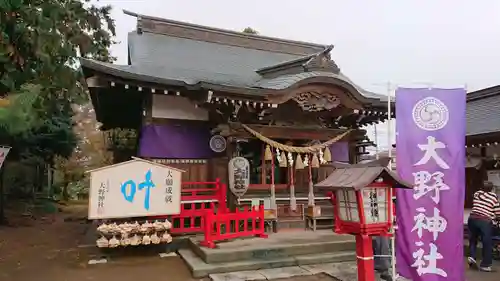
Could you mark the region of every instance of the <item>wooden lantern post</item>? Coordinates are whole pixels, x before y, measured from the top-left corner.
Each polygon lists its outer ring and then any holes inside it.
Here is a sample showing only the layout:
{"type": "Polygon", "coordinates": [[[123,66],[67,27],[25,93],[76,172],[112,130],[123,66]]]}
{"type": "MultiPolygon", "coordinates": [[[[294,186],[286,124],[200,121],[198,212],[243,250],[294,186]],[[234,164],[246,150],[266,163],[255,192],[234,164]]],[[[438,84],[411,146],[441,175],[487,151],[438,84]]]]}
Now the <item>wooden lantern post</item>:
{"type": "Polygon", "coordinates": [[[322,189],[328,193],[334,206],[334,216],[335,220],[334,229],[335,233],[356,235],[356,248],[358,275],[358,281],[375,281],[374,260],[371,236],[391,236],[390,232],[393,222],[393,206],[391,189],[395,187],[410,188],[411,185],[403,181],[395,174],[387,168],[386,159],[366,163],[353,165],[342,164],[338,167],[323,182],[316,184],[317,188],[322,189]]]}

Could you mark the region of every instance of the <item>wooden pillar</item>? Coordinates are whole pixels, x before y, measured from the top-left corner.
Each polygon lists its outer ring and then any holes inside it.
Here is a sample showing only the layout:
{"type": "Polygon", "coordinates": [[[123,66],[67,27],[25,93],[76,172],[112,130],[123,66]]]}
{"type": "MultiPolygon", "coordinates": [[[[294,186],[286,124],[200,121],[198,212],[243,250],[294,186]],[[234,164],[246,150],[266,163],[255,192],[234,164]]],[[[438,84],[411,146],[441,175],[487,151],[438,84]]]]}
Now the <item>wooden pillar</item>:
{"type": "Polygon", "coordinates": [[[356,147],[354,142],[350,142],[348,143],[349,151],[349,163],[352,164],[356,164],[358,162],[357,147],[356,147]]]}
{"type": "Polygon", "coordinates": [[[373,252],[372,243],[372,239],[369,235],[358,234],[355,236],[356,240],[356,249],[358,276],[358,281],[375,281],[374,259],[373,252]]]}
{"type": "MultiPolygon", "coordinates": [[[[229,209],[233,212],[236,210],[237,200],[236,196],[232,193],[229,187],[229,170],[227,170],[227,172],[225,176],[225,180],[227,188],[227,193],[226,191],[227,197],[227,204],[229,209]]],[[[228,138],[226,152],[226,154],[229,162],[234,156],[233,154],[234,154],[236,150],[236,144],[237,143],[233,142],[232,138],[228,138]]]]}
{"type": "Polygon", "coordinates": [[[480,184],[480,185],[481,190],[483,186],[483,182],[487,180],[487,173],[486,160],[487,154],[486,147],[481,147],[480,150],[480,154],[482,161],[480,170],[481,172],[481,178],[482,180],[480,184]]]}
{"type": "Polygon", "coordinates": [[[276,193],[275,188],[275,159],[274,154],[272,154],[271,161],[271,203],[271,207],[275,212],[276,216],[277,214],[276,193]]]}
{"type": "MultiPolygon", "coordinates": [[[[313,207],[315,206],[315,197],[313,188],[312,169],[312,164],[311,166],[309,162],[308,169],[308,206],[313,207]]],[[[311,158],[312,160],[312,157],[311,158]]]]}
{"type": "Polygon", "coordinates": [[[265,185],[267,183],[266,179],[267,175],[266,163],[265,156],[266,143],[262,142],[261,145],[262,146],[261,151],[261,184],[265,185]]]}

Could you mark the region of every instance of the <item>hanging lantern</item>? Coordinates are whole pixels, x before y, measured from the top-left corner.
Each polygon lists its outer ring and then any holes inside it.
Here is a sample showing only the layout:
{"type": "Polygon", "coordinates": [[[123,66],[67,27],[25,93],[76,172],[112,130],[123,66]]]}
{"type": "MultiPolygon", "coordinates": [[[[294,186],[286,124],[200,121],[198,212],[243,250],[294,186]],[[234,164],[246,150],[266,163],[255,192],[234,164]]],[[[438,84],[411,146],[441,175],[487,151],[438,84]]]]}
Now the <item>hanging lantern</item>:
{"type": "Polygon", "coordinates": [[[304,167],[305,167],[300,154],[297,154],[297,155],[295,163],[295,169],[297,170],[304,169],[304,167]]]}
{"type": "Polygon", "coordinates": [[[267,161],[271,161],[273,156],[272,153],[271,149],[269,145],[266,145],[264,158],[266,162],[267,161]]]}
{"type": "Polygon", "coordinates": [[[314,153],[311,161],[311,164],[310,164],[312,168],[319,168],[320,165],[319,162],[318,156],[315,154],[314,153]]]}
{"type": "Polygon", "coordinates": [[[332,157],[331,152],[329,147],[326,147],[324,151],[323,157],[325,161],[326,162],[330,162],[332,161],[332,157]]]}

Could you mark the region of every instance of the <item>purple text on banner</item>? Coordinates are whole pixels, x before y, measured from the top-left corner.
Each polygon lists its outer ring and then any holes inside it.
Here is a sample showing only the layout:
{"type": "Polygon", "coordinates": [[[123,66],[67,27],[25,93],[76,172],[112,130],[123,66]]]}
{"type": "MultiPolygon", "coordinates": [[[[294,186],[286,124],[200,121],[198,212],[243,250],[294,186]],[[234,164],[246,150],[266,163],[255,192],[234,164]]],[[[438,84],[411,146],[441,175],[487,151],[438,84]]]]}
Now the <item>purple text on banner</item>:
{"type": "Polygon", "coordinates": [[[396,92],[396,127],[397,169],[400,177],[415,184],[413,190],[397,189],[396,215],[398,228],[396,235],[396,258],[397,270],[400,275],[413,281],[464,281],[463,244],[463,223],[465,188],[465,133],[466,93],[465,89],[417,89],[399,88],[396,92]]]}

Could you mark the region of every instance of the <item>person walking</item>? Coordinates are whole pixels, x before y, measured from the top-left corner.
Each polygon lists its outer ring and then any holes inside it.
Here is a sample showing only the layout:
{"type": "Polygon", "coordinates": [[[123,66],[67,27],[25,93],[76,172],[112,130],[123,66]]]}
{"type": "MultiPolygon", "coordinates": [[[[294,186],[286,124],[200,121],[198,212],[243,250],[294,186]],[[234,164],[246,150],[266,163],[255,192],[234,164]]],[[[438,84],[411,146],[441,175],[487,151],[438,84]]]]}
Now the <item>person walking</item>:
{"type": "Polygon", "coordinates": [[[482,190],[475,192],[473,196],[473,207],[470,215],[468,219],[469,241],[469,250],[468,263],[470,268],[492,273],[492,264],[493,242],[492,238],[493,226],[493,220],[500,218],[500,205],[497,196],[493,191],[493,184],[490,182],[484,182],[482,190]],[[480,237],[482,244],[482,259],[479,267],[476,260],[477,245],[480,237]]]}
{"type": "Polygon", "coordinates": [[[381,280],[392,281],[393,279],[390,273],[390,269],[391,265],[390,260],[391,259],[389,239],[388,237],[380,236],[373,236],[372,239],[372,245],[374,256],[374,265],[375,271],[379,273],[381,280]]]}

